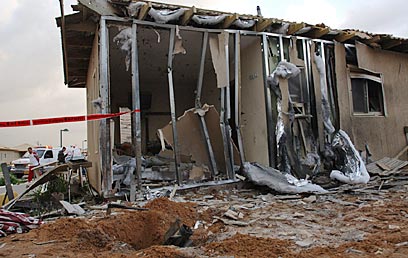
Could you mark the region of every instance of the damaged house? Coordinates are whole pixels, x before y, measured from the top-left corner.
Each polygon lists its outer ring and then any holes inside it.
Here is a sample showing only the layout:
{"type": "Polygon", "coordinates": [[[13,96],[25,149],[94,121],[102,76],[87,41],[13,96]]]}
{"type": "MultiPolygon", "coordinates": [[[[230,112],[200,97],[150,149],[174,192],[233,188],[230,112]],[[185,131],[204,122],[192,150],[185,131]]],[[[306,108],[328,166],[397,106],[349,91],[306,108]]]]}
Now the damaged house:
{"type": "Polygon", "coordinates": [[[333,178],[349,182],[360,176],[356,183],[369,181],[364,165],[368,159],[376,160],[386,156],[393,157],[407,146],[406,129],[408,122],[408,92],[405,85],[408,80],[408,41],[387,35],[376,35],[354,30],[336,30],[323,25],[297,23],[251,15],[241,15],[145,1],[115,0],[80,0],[73,8],[76,13],[56,18],[61,31],[64,62],[65,82],[70,88],[86,88],[88,114],[129,112],[119,117],[98,121],[88,121],[88,158],[93,164],[88,176],[93,188],[106,196],[113,194],[122,185],[129,185],[132,199],[145,180],[149,181],[160,180],[177,181],[180,185],[190,182],[233,182],[240,167],[248,178],[259,183],[261,174],[255,175],[258,169],[296,186],[306,185],[308,179],[324,171],[332,171],[333,178]]]}

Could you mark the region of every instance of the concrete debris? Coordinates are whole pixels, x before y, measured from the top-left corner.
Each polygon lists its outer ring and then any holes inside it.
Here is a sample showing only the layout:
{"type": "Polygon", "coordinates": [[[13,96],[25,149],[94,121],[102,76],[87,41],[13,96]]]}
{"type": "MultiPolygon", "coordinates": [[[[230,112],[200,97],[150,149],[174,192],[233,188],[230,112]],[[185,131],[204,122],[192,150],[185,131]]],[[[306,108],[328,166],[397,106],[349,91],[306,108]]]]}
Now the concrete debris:
{"type": "Polygon", "coordinates": [[[295,243],[301,247],[306,248],[311,246],[314,242],[313,240],[305,240],[301,241],[296,241],[295,243]]]}
{"type": "Polygon", "coordinates": [[[310,203],[316,202],[317,198],[315,195],[312,195],[308,197],[301,199],[305,202],[310,203]]]}
{"type": "Polygon", "coordinates": [[[85,211],[82,207],[77,204],[71,204],[68,202],[61,200],[60,202],[61,204],[67,212],[69,214],[82,215],[86,212],[85,211]]]}
{"type": "Polygon", "coordinates": [[[280,172],[272,168],[268,168],[256,163],[245,162],[243,172],[249,181],[257,185],[262,185],[267,186],[273,190],[277,191],[279,193],[325,193],[328,191],[317,185],[313,184],[306,180],[298,180],[291,176],[284,175],[280,172]]]}

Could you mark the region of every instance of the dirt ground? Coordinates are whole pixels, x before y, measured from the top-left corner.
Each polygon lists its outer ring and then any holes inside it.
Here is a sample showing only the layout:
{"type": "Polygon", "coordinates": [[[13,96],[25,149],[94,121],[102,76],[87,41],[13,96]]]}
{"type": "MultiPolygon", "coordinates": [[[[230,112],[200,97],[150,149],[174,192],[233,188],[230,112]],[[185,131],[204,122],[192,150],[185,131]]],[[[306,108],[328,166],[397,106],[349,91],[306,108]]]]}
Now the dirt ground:
{"type": "Polygon", "coordinates": [[[25,234],[13,235],[0,239],[0,257],[181,257],[314,257],[408,257],[408,214],[407,187],[402,186],[397,189],[365,192],[344,192],[333,194],[304,196],[263,194],[255,190],[221,190],[197,191],[175,197],[174,201],[162,198],[154,200],[146,204],[147,211],[136,211],[116,209],[108,216],[104,211],[92,210],[83,218],[59,218],[25,234]],[[162,245],[165,233],[177,218],[183,223],[193,228],[192,246],[185,248],[162,245]],[[224,215],[228,210],[237,216],[224,215]]]}

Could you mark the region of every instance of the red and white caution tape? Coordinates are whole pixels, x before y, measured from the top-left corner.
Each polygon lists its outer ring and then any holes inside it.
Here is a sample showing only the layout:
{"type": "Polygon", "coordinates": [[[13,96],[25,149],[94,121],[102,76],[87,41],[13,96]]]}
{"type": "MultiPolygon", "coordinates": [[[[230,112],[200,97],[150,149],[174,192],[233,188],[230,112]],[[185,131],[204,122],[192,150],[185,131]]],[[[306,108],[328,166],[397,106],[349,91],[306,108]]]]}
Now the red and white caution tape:
{"type": "Polygon", "coordinates": [[[140,110],[133,110],[133,111],[105,114],[95,114],[80,116],[72,116],[62,117],[48,118],[38,119],[24,120],[10,121],[0,122],[0,128],[7,127],[22,127],[27,126],[44,125],[49,124],[66,123],[75,122],[88,121],[106,119],[120,116],[129,113],[140,112],[140,110]]]}

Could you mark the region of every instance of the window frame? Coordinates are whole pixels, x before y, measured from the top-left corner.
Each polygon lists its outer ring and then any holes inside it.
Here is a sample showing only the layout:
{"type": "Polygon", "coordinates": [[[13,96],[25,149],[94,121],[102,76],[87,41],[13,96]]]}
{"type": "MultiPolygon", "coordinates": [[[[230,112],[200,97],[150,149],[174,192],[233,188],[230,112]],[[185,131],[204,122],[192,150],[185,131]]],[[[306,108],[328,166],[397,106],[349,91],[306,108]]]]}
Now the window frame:
{"type": "MultiPolygon", "coordinates": [[[[375,73],[361,69],[352,69],[348,68],[349,76],[349,90],[350,110],[351,115],[357,117],[387,117],[386,99],[385,97],[384,84],[383,75],[380,73],[375,73]],[[381,88],[382,104],[382,112],[374,112],[370,111],[366,112],[355,112],[354,109],[353,93],[352,86],[352,79],[359,79],[370,80],[379,83],[381,88]]],[[[368,83],[364,83],[364,98],[366,101],[367,108],[369,104],[368,89],[368,83]]]]}

